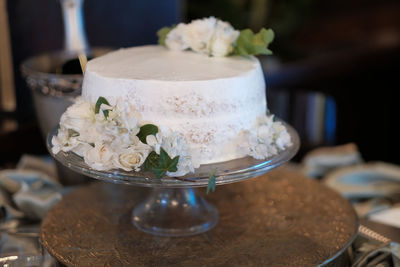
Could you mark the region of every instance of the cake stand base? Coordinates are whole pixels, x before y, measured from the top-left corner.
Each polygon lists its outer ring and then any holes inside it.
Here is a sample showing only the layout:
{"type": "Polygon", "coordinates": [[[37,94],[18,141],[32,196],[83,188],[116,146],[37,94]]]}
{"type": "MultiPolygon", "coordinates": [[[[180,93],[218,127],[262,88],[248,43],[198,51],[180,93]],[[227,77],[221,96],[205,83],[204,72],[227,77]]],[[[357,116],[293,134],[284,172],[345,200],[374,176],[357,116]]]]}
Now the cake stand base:
{"type": "Polygon", "coordinates": [[[134,225],[140,230],[151,234],[165,236],[187,236],[202,233],[211,229],[218,223],[218,213],[217,209],[206,201],[203,197],[196,195],[194,189],[174,188],[154,188],[146,200],[137,205],[132,212],[132,220],[134,225]]]}
{"type": "MultiPolygon", "coordinates": [[[[96,183],[79,189],[67,195],[49,211],[41,226],[41,240],[46,249],[66,266],[250,266],[316,266],[321,264],[325,266],[347,266],[344,252],[356,235],[358,225],[356,215],[350,204],[337,193],[317,182],[306,178],[298,173],[280,168],[258,178],[239,183],[217,187],[215,192],[207,196],[207,200],[214,204],[219,210],[219,224],[206,233],[179,238],[151,235],[138,230],[132,223],[132,209],[153,193],[147,188],[106,183],[96,183]]],[[[205,188],[200,188],[197,193],[205,193],[205,188]]]]}

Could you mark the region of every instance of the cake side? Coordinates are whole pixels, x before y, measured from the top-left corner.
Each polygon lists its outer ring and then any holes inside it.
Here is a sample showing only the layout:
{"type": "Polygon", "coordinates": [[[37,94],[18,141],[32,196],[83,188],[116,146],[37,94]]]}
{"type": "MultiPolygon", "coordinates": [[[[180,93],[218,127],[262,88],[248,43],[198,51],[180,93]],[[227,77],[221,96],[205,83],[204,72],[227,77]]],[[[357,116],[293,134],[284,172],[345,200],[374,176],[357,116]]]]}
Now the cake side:
{"type": "MultiPolygon", "coordinates": [[[[224,161],[244,157],[245,153],[237,149],[241,141],[239,133],[244,130],[249,130],[255,126],[257,118],[264,115],[266,111],[265,83],[261,67],[257,59],[253,58],[227,59],[215,61],[215,58],[201,56],[196,65],[192,57],[186,72],[181,73],[175,72],[185,67],[178,56],[177,64],[170,56],[171,51],[157,46],[146,46],[142,47],[121,50],[89,62],[84,78],[82,95],[84,100],[95,103],[99,96],[105,97],[112,105],[120,98],[130,103],[135,107],[138,117],[144,122],[167,127],[177,132],[182,136],[192,152],[201,164],[224,161]],[[141,57],[141,51],[146,51],[146,61],[142,67],[138,65],[122,73],[117,73],[111,69],[120,69],[113,65],[118,64],[118,60],[134,55],[141,57]],[[148,62],[153,62],[154,66],[161,66],[167,63],[172,66],[166,70],[162,68],[156,68],[151,75],[152,79],[146,80],[142,74],[150,72],[148,62]],[[206,64],[220,70],[216,72],[198,73],[191,68],[202,69],[206,64]],[[171,71],[171,76],[165,76],[165,71],[171,71]],[[107,70],[101,67],[107,65],[107,70]],[[117,55],[113,60],[112,54],[117,55]],[[148,54],[149,50],[155,53],[148,54]],[[239,66],[234,64],[240,62],[239,66]]],[[[139,64],[143,61],[131,57],[120,64],[122,69],[124,65],[139,64]]]]}

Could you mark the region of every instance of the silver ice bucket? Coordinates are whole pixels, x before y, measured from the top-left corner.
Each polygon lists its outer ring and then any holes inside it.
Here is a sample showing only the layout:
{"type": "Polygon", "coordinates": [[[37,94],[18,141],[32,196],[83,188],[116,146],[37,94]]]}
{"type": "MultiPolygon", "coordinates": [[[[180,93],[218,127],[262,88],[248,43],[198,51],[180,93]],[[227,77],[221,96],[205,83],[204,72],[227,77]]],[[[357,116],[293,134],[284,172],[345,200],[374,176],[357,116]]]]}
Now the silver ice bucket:
{"type": "MultiPolygon", "coordinates": [[[[57,74],[55,70],[72,57],[64,52],[54,52],[32,57],[24,61],[21,65],[21,69],[22,73],[25,78],[28,85],[32,90],[34,106],[39,125],[43,138],[58,125],[61,116],[68,106],[73,103],[73,99],[80,95],[83,75],[79,74],[57,74]]],[[[81,183],[87,181],[87,177],[74,173],[57,162],[57,166],[60,182],[66,185],[81,183]]],[[[93,48],[92,54],[95,58],[112,50],[109,48],[93,48]]]]}

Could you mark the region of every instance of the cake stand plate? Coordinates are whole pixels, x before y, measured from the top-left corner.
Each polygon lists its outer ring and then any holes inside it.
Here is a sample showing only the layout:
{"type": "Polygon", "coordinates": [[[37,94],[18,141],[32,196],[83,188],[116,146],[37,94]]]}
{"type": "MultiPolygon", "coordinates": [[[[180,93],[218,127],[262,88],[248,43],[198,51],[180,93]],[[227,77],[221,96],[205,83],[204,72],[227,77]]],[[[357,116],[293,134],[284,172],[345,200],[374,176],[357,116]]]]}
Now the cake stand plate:
{"type": "Polygon", "coordinates": [[[215,227],[219,217],[217,209],[194,191],[194,187],[204,187],[208,185],[211,172],[215,177],[215,184],[220,185],[238,182],[251,178],[259,176],[288,161],[297,153],[300,144],[297,132],[289,125],[281,121],[285,126],[291,138],[292,145],[267,159],[259,160],[249,157],[218,163],[201,165],[195,172],[181,177],[166,177],[159,179],[150,172],[140,172],[117,170],[101,171],[95,170],[86,165],[82,158],[73,153],[60,152],[56,154],[52,153],[51,141],[57,132],[57,128],[50,134],[47,140],[48,148],[53,157],[69,168],[79,173],[108,182],[153,188],[146,198],[136,205],[132,213],[132,222],[138,229],[151,234],[163,236],[185,236],[203,233],[215,227]]]}
{"type": "Polygon", "coordinates": [[[350,204],[337,193],[317,182],[304,177],[298,173],[282,167],[258,178],[217,188],[217,192],[206,197],[220,210],[220,220],[218,226],[206,233],[182,238],[163,237],[146,234],[134,227],[131,222],[131,210],[150,192],[149,188],[126,186],[109,183],[97,182],[77,190],[64,197],[47,215],[42,224],[41,231],[41,239],[43,244],[54,257],[67,266],[217,266],[312,266],[323,264],[330,266],[344,266],[344,252],[356,236],[358,225],[356,214],[350,204]]]}

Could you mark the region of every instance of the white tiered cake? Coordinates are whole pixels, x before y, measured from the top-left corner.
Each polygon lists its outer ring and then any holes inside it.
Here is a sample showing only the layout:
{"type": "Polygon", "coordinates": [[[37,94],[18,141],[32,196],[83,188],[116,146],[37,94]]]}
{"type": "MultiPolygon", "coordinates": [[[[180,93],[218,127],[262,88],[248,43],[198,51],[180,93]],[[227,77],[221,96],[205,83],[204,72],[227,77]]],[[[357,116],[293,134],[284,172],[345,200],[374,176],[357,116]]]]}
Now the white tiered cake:
{"type": "Polygon", "coordinates": [[[266,114],[266,101],[264,77],[259,61],[253,56],[247,58],[238,56],[226,57],[211,57],[189,51],[172,51],[158,45],[135,47],[116,51],[88,62],[84,78],[82,96],[84,100],[94,103],[100,97],[105,97],[113,106],[119,97],[132,104],[135,108],[142,122],[168,127],[181,135],[200,164],[225,161],[246,156],[246,152],[237,148],[242,141],[239,134],[244,131],[254,129],[256,125],[256,120],[266,114]]]}

